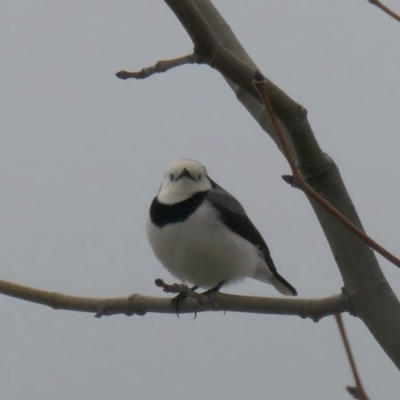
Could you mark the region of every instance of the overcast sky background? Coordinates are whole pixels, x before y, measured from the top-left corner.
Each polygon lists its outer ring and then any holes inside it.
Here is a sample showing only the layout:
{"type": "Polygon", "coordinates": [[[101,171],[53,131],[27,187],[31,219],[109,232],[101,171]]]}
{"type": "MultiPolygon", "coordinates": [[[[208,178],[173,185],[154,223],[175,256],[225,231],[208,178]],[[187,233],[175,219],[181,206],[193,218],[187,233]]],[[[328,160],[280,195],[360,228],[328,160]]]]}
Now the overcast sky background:
{"type": "MultiPolygon", "coordinates": [[[[119,69],[138,70],[159,60],[191,53],[192,42],[168,7],[162,1],[57,0],[3,0],[0,9],[0,132],[0,278],[47,290],[82,296],[123,296],[134,292],[164,296],[153,284],[155,277],[174,282],[152,254],[143,229],[149,205],[157,191],[166,166],[177,158],[195,158],[207,166],[210,176],[239,198],[268,243],[279,271],[305,297],[325,296],[340,292],[342,280],[316,218],[303,194],[285,184],[280,177],[290,170],[272,141],[246,112],[217,72],[205,66],[185,66],[142,81],[119,81],[114,75],[119,69]]],[[[90,314],[54,310],[0,295],[0,398],[5,399],[176,399],[349,399],[344,386],[354,383],[333,317],[317,323],[295,317],[210,313],[182,316],[149,314],[144,317],[113,316],[96,319],[90,314]]],[[[263,73],[309,110],[309,120],[322,147],[337,163],[368,234],[399,256],[399,185],[400,25],[366,1],[218,1],[214,2],[263,73]]],[[[371,399],[398,400],[400,391],[399,373],[360,320],[346,315],[345,322],[365,387],[371,399]]],[[[227,292],[265,296],[278,295],[271,286],[248,280],[227,292]]],[[[400,295],[400,270],[380,258],[382,267],[394,290],[400,295]]],[[[399,2],[386,2],[399,10],[399,2]]]]}

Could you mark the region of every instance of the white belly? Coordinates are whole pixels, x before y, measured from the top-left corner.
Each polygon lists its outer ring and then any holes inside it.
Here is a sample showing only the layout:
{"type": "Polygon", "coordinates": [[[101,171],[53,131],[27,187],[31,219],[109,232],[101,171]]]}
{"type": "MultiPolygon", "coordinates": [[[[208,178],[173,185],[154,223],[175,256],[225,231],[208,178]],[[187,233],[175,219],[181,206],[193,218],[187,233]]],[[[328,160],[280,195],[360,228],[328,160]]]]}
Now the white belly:
{"type": "Polygon", "coordinates": [[[227,283],[238,281],[246,277],[253,277],[257,267],[260,263],[264,263],[255,247],[250,243],[228,229],[218,220],[214,210],[208,202],[204,202],[186,221],[167,225],[161,228],[157,228],[148,219],[146,228],[149,241],[156,256],[171,274],[179,278],[182,282],[202,287],[207,289],[214,287],[223,281],[227,283]]]}

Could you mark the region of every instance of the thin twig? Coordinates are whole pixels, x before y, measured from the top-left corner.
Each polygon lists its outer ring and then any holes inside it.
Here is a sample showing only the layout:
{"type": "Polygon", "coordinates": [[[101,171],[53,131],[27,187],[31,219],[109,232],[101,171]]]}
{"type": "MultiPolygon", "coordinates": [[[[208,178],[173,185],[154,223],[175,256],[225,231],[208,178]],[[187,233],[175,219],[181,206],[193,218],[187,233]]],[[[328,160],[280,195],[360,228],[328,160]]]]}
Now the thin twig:
{"type": "Polygon", "coordinates": [[[193,53],[191,54],[173,59],[166,60],[162,60],[158,61],[154,66],[146,67],[139,71],[135,72],[131,72],[122,70],[116,73],[117,77],[124,80],[133,78],[136,79],[144,79],[154,74],[158,73],[162,73],[179,66],[187,64],[202,63],[200,58],[197,54],[193,53]]]}
{"type": "Polygon", "coordinates": [[[400,15],[399,15],[383,4],[378,0],[368,0],[370,3],[376,6],[393,18],[398,21],[400,22],[400,15]]]}
{"type": "MultiPolygon", "coordinates": [[[[253,83],[257,90],[267,110],[282,148],[284,154],[290,166],[293,176],[292,185],[301,189],[309,196],[318,203],[351,231],[382,256],[395,265],[400,268],[400,259],[399,259],[371,238],[361,229],[354,224],[319,194],[306,182],[296,164],[293,156],[290,151],[288,143],[279,125],[268,95],[266,88],[266,82],[261,73],[257,70],[253,83]]],[[[284,181],[288,181],[287,176],[284,181]]]]}
{"type": "Polygon", "coordinates": [[[340,314],[335,314],[335,317],[340,333],[345,349],[350,365],[352,371],[356,386],[355,387],[347,386],[348,391],[355,399],[362,400],[369,400],[369,399],[363,387],[358,371],[352,352],[347,336],[344,326],[343,321],[340,314]]]}

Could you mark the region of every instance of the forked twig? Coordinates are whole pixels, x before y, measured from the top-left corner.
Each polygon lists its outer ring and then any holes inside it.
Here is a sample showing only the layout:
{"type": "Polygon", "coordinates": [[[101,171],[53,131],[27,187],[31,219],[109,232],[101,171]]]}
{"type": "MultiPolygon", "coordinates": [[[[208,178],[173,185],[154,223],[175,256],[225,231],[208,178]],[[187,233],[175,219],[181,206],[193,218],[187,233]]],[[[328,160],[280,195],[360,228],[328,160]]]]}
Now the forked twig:
{"type": "Polygon", "coordinates": [[[123,70],[116,73],[117,77],[124,80],[133,78],[134,79],[144,79],[154,74],[158,73],[162,73],[179,66],[187,64],[202,63],[201,58],[197,54],[193,53],[188,55],[176,58],[175,59],[163,60],[158,61],[154,66],[146,67],[139,71],[135,72],[131,72],[123,70]]]}
{"type": "Polygon", "coordinates": [[[393,18],[398,21],[400,22],[400,15],[399,15],[383,4],[378,0],[368,0],[370,3],[376,6],[393,18]]]}
{"type": "Polygon", "coordinates": [[[357,368],[351,349],[344,326],[343,321],[340,314],[335,314],[335,318],[337,323],[345,349],[350,365],[354,378],[356,386],[355,387],[351,386],[346,387],[347,391],[356,399],[361,400],[369,400],[368,396],[364,390],[361,380],[359,376],[357,368]]]}
{"type": "MultiPolygon", "coordinates": [[[[282,147],[283,152],[290,166],[293,176],[290,183],[294,186],[299,188],[319,204],[344,225],[378,253],[395,265],[400,268],[400,260],[394,255],[380,245],[370,237],[361,229],[354,224],[326,200],[318,193],[306,182],[296,164],[293,156],[290,150],[289,145],[278,123],[278,120],[274,112],[266,90],[266,81],[260,72],[256,71],[253,83],[258,92],[267,111],[272,123],[279,141],[282,147]]],[[[285,180],[288,181],[287,177],[285,180]]]]}

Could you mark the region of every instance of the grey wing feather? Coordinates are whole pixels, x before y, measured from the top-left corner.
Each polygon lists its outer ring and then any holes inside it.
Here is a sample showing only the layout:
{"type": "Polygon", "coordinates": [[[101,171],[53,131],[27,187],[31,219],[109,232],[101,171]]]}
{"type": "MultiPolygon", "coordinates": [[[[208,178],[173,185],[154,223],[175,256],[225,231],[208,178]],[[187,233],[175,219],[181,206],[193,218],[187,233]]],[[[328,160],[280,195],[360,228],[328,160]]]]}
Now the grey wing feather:
{"type": "Polygon", "coordinates": [[[219,211],[221,221],[234,232],[254,245],[259,249],[260,253],[266,262],[270,270],[274,275],[276,280],[282,284],[285,289],[283,290],[278,288],[277,284],[273,284],[281,293],[288,294],[297,295],[296,289],[292,286],[278,273],[270,254],[268,247],[262,236],[247,215],[242,205],[230,194],[210,179],[210,180],[214,188],[208,191],[205,198],[219,211]]]}
{"type": "Polygon", "coordinates": [[[236,214],[247,215],[243,207],[238,200],[222,188],[223,187],[218,186],[214,189],[210,190],[207,194],[206,198],[217,208],[222,207],[227,210],[236,214]]]}
{"type": "Polygon", "coordinates": [[[234,232],[256,246],[259,250],[272,272],[276,272],[276,268],[270,255],[268,247],[262,236],[247,215],[243,207],[236,198],[235,198],[221,187],[213,182],[214,189],[212,189],[207,193],[206,198],[219,212],[222,222],[234,232]]]}

